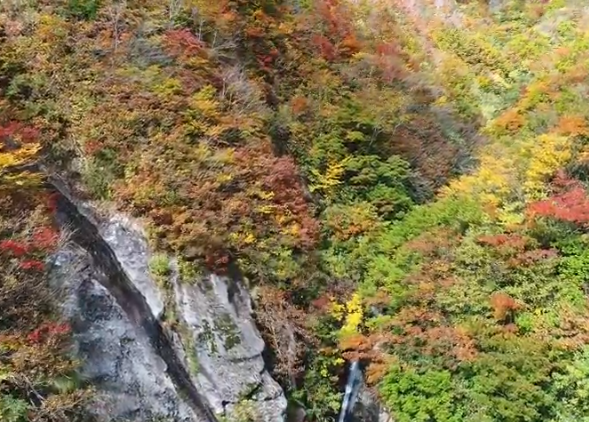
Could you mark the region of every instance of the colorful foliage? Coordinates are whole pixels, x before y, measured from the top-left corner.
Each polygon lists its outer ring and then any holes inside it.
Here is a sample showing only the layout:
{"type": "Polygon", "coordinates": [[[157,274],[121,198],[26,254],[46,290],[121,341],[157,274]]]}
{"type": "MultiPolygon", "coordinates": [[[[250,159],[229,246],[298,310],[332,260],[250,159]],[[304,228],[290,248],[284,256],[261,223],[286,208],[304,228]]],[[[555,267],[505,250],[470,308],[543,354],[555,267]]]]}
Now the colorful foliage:
{"type": "MultiPolygon", "coordinates": [[[[224,271],[234,264],[262,290],[258,319],[273,350],[276,375],[307,408],[309,420],[332,421],[339,409],[345,358],[369,362],[368,378],[398,421],[472,421],[536,422],[586,419],[586,304],[588,198],[586,192],[589,47],[587,13],[575,1],[505,2],[498,9],[481,2],[436,3],[435,14],[429,1],[354,2],[313,0],[293,4],[277,0],[99,2],[80,0],[65,2],[10,2],[0,5],[0,111],[0,193],[21,194],[40,180],[26,171],[39,157],[73,177],[91,194],[145,219],[156,250],[179,256],[184,265],[224,271]],[[292,338],[313,346],[312,351],[293,346],[292,338]]],[[[44,255],[57,244],[59,235],[44,222],[27,230],[8,219],[0,241],[0,260],[21,278],[7,285],[28,287],[43,274],[44,255]]],[[[67,336],[66,327],[37,318],[14,332],[21,310],[10,305],[0,316],[13,349],[9,355],[15,372],[36,347],[61,375],[74,367],[60,353],[67,336]]],[[[0,406],[15,421],[30,408],[19,383],[0,384],[0,406]]],[[[155,262],[152,271],[166,273],[169,266],[155,262]]],[[[57,375],[39,363],[44,377],[57,375]]],[[[14,203],[3,196],[0,200],[10,210],[14,203]]]]}
{"type": "MultiPolygon", "coordinates": [[[[26,102],[43,83],[42,79],[31,78],[22,72],[19,40],[26,28],[10,12],[9,8],[19,6],[12,3],[0,5],[0,66],[2,73],[0,80],[0,419],[11,422],[34,421],[53,422],[84,418],[83,405],[89,395],[75,380],[78,363],[71,356],[71,328],[61,321],[57,311],[53,289],[48,286],[46,261],[58,246],[60,235],[53,226],[51,205],[44,202],[47,196],[42,186],[42,178],[38,171],[42,145],[52,130],[26,102]]],[[[39,60],[43,61],[43,45],[38,43],[39,60]]],[[[42,30],[43,24],[42,18],[37,29],[42,30]]],[[[44,33],[50,39],[51,33],[44,33]]]]}
{"type": "Polygon", "coordinates": [[[562,177],[555,181],[555,185],[558,189],[558,192],[544,200],[531,203],[528,208],[529,214],[533,217],[546,217],[581,225],[586,225],[589,221],[589,198],[585,189],[579,182],[562,177]]]}
{"type": "Polygon", "coordinates": [[[3,420],[15,421],[34,420],[52,422],[68,418],[74,419],[83,416],[83,404],[88,397],[86,391],[75,382],[77,362],[71,358],[71,331],[69,325],[60,321],[55,308],[54,298],[48,285],[45,260],[57,247],[58,235],[51,225],[51,218],[41,200],[42,196],[29,189],[25,201],[22,196],[22,185],[14,185],[7,196],[0,199],[2,241],[0,240],[0,342],[0,415],[3,420]]]}

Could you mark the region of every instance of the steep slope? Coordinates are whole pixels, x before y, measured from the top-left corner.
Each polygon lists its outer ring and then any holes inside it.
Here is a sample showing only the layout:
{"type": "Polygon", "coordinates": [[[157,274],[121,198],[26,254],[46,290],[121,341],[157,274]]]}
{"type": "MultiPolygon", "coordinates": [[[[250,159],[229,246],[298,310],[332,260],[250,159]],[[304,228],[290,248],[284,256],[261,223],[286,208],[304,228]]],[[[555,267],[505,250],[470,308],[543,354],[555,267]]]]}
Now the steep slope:
{"type": "Polygon", "coordinates": [[[212,276],[208,279],[178,282],[178,274],[151,274],[146,242],[140,231],[127,220],[114,216],[103,222],[93,214],[91,208],[72,202],[62,184],[56,182],[60,190],[57,199],[58,217],[64,227],[72,231],[71,242],[55,258],[59,268],[52,276],[56,287],[66,291],[64,310],[73,327],[76,339],[84,357],[82,372],[104,394],[104,409],[97,412],[102,420],[122,418],[137,420],[164,418],[171,420],[216,421],[219,415],[226,415],[231,421],[233,409],[249,403],[251,417],[269,421],[283,421],[286,403],[281,390],[266,371],[262,355],[264,344],[251,319],[250,299],[238,280],[224,279],[212,276]],[[160,319],[164,310],[169,314],[179,313],[178,321],[165,322],[160,319]],[[175,284],[173,292],[163,289],[153,281],[155,276],[160,276],[159,285],[175,284]],[[167,295],[174,296],[164,304],[163,297],[167,295]],[[165,275],[176,280],[164,280],[165,275]]]}
{"type": "MultiPolygon", "coordinates": [[[[34,125],[36,139],[44,146],[44,160],[80,184],[90,195],[142,217],[154,248],[178,256],[181,272],[192,273],[207,269],[222,272],[235,263],[260,290],[260,314],[276,375],[307,408],[310,417],[320,418],[338,413],[341,395],[337,384],[345,365],[338,352],[325,358],[320,352],[322,345],[332,345],[338,327],[327,323],[327,337],[322,334],[321,310],[309,308],[310,302],[327,291],[344,297],[359,279],[342,271],[339,249],[385,222],[401,217],[416,202],[423,202],[454,173],[462,170],[477,139],[472,128],[459,125],[448,107],[431,105],[434,98],[426,87],[408,80],[421,54],[419,45],[404,35],[393,18],[374,21],[379,24],[361,31],[353,26],[353,19],[374,19],[376,14],[329,1],[304,5],[296,14],[283,2],[181,2],[165,5],[155,2],[99,2],[91,1],[3,4],[3,104],[15,114],[2,124],[11,141],[23,121],[34,125]],[[349,220],[352,215],[363,217],[358,223],[349,220]]],[[[173,321],[175,317],[167,307],[163,319],[173,321]]]]}
{"type": "Polygon", "coordinates": [[[38,153],[37,143],[43,146],[41,159],[92,197],[141,219],[157,258],[150,266],[164,282],[141,293],[153,317],[174,326],[205,324],[202,313],[178,315],[182,300],[200,294],[187,281],[208,270],[223,275],[238,267],[257,298],[256,313],[269,349],[265,356],[290,398],[302,405],[309,420],[332,421],[340,410],[347,361],[358,361],[398,421],[582,421],[589,411],[584,404],[586,365],[586,244],[587,204],[586,181],[588,16],[581,4],[560,0],[524,2],[365,1],[314,0],[295,3],[267,0],[141,2],[84,0],[38,1],[0,4],[2,151],[9,159],[0,162],[0,176],[18,193],[33,186],[14,169],[38,153]]]}
{"type": "Polygon", "coordinates": [[[437,101],[454,103],[465,116],[477,110],[484,119],[482,130],[488,141],[479,152],[479,168],[444,187],[434,204],[415,208],[401,221],[380,231],[352,254],[364,258],[353,270],[363,273],[360,295],[369,307],[363,314],[365,325],[355,324],[361,334],[344,335],[341,346],[350,349],[349,357],[365,357],[373,361],[371,375],[379,382],[381,394],[398,420],[472,421],[547,421],[581,420],[587,413],[582,403],[586,347],[586,310],[585,234],[586,190],[585,152],[588,109],[583,99],[587,74],[587,13],[574,2],[506,3],[494,10],[475,2],[461,7],[451,28],[443,22],[428,22],[427,35],[441,60],[438,70],[446,94],[437,101]],[[378,344],[378,353],[370,348],[378,344]]]}

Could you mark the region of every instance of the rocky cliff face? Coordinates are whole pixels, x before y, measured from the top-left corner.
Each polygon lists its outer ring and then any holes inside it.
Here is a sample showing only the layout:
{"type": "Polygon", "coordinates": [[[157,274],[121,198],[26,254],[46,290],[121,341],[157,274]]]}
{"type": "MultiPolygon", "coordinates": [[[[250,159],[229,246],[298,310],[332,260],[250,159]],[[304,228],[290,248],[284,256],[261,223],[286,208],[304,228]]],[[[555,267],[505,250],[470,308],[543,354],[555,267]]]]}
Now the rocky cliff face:
{"type": "Polygon", "coordinates": [[[95,267],[89,254],[73,244],[56,254],[53,282],[63,289],[64,296],[63,307],[65,315],[71,322],[74,330],[77,349],[76,353],[83,363],[82,373],[87,380],[97,386],[97,398],[90,411],[101,420],[118,419],[136,421],[154,421],[159,418],[176,421],[197,421],[201,420],[184,400],[180,398],[175,385],[166,370],[166,364],[153,348],[146,334],[133,323],[122,306],[105,286],[104,274],[95,267]]]}
{"type": "Polygon", "coordinates": [[[283,421],[287,401],[280,387],[266,370],[262,356],[264,344],[251,316],[251,303],[248,293],[238,280],[214,275],[195,277],[191,280],[180,280],[176,263],[172,259],[164,279],[153,276],[149,271],[151,254],[141,228],[120,214],[101,221],[94,216],[91,209],[75,204],[66,195],[59,200],[59,214],[62,224],[73,231],[71,241],[55,255],[52,283],[63,292],[63,311],[74,327],[77,353],[83,363],[82,374],[98,389],[97,400],[91,411],[101,420],[160,421],[216,421],[220,415],[236,420],[238,414],[257,421],[283,421]]]}
{"type": "Polygon", "coordinates": [[[367,388],[363,382],[359,390],[358,397],[353,407],[349,418],[351,422],[394,422],[394,419],[381,404],[377,396],[367,388]]]}

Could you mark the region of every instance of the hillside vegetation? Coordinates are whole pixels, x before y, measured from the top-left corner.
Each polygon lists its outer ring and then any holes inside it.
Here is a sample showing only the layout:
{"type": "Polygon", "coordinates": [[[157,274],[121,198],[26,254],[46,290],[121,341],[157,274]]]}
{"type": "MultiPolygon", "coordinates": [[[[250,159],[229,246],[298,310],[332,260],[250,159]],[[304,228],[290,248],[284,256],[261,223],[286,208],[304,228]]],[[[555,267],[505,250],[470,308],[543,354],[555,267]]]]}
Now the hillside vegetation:
{"type": "Polygon", "coordinates": [[[73,382],[60,389],[52,385],[76,369],[66,353],[68,328],[54,321],[50,297],[25,294],[26,303],[12,311],[1,304],[25,299],[15,288],[38,291],[45,270],[42,260],[59,243],[37,175],[12,170],[35,159],[79,184],[88,196],[142,218],[155,248],[178,255],[185,278],[203,270],[221,272],[236,264],[259,294],[258,319],[273,350],[272,368],[292,399],[304,404],[310,421],[332,421],[339,410],[346,360],[360,359],[366,366],[367,378],[398,422],[573,422],[589,420],[589,325],[587,303],[589,268],[588,124],[589,16],[577,0],[508,1],[493,9],[483,1],[439,2],[391,0],[358,1],[204,0],[7,0],[0,4],[0,186],[2,211],[0,238],[0,414],[10,420],[64,420],[90,392],[73,382]],[[288,342],[293,331],[299,342],[294,353],[288,342]]]}

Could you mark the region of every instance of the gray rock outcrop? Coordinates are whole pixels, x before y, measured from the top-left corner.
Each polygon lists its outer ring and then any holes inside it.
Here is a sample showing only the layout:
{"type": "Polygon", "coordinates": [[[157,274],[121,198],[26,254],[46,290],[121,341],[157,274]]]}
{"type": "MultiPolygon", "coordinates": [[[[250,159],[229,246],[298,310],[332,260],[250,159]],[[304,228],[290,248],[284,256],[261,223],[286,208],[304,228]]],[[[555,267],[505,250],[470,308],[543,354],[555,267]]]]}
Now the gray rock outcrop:
{"type": "Polygon", "coordinates": [[[252,419],[263,421],[283,421],[286,402],[280,387],[266,371],[262,355],[265,345],[251,318],[251,305],[249,296],[242,285],[230,279],[212,275],[196,283],[188,285],[174,281],[174,293],[178,313],[186,332],[191,336],[189,340],[198,368],[195,375],[195,383],[206,396],[216,412],[230,411],[245,398],[254,404],[252,419]]]}
{"type": "Polygon", "coordinates": [[[376,394],[368,389],[364,383],[360,388],[357,400],[352,411],[350,422],[394,422],[394,419],[382,405],[376,394]]]}
{"type": "Polygon", "coordinates": [[[70,245],[58,252],[54,258],[53,282],[60,288],[63,299],[62,305],[64,314],[70,321],[75,334],[76,355],[83,362],[82,376],[97,387],[96,396],[90,411],[101,421],[119,420],[138,421],[155,421],[160,420],[184,422],[201,420],[178,394],[176,387],[166,371],[166,364],[154,351],[147,337],[133,323],[111,293],[103,286],[105,274],[95,268],[89,254],[75,245],[70,245]]]}
{"type": "Polygon", "coordinates": [[[152,255],[141,227],[130,219],[120,215],[100,220],[89,209],[73,203],[69,197],[63,196],[59,210],[63,225],[73,229],[72,241],[55,255],[52,281],[63,293],[63,312],[73,325],[78,355],[83,363],[82,373],[98,390],[97,401],[92,410],[101,420],[158,421],[213,421],[222,415],[232,422],[239,413],[254,421],[284,422],[286,401],[282,390],[267,371],[262,355],[265,345],[253,321],[250,296],[238,279],[209,275],[181,281],[175,260],[170,258],[170,270],[164,283],[149,272],[152,255]]]}

